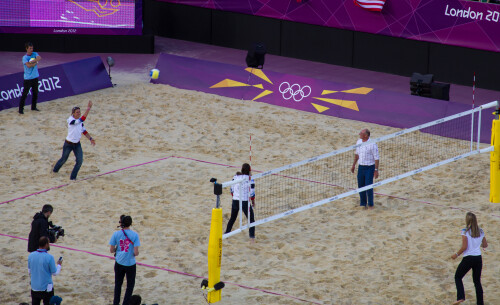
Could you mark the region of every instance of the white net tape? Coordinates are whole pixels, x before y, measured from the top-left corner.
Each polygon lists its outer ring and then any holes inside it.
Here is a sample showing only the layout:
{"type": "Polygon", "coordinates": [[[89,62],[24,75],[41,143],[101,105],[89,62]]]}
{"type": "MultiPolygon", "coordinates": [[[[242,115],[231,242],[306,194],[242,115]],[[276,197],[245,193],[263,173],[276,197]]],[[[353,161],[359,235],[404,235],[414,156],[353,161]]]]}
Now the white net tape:
{"type": "MultiPolygon", "coordinates": [[[[465,112],[453,115],[371,140],[370,143],[377,143],[380,155],[380,178],[384,180],[358,189],[356,175],[351,172],[351,167],[356,149],[367,144],[354,145],[312,158],[254,175],[257,203],[256,211],[259,218],[253,223],[247,223],[230,233],[224,234],[224,238],[228,237],[248,228],[254,226],[274,220],[383,185],[476,154],[492,151],[494,147],[480,148],[479,142],[481,131],[481,110],[497,107],[499,103],[495,101],[465,112]],[[471,124],[473,115],[475,124],[471,124]],[[473,145],[475,136],[477,145],[473,145]]],[[[240,183],[236,180],[223,183],[223,188],[240,183]]]]}

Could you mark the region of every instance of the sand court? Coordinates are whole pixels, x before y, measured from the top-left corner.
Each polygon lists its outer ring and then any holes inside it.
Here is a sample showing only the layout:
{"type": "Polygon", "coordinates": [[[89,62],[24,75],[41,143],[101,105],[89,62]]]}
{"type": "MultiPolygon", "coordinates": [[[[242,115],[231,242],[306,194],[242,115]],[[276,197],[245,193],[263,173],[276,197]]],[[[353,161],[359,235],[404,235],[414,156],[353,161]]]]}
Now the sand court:
{"type": "MultiPolygon", "coordinates": [[[[110,258],[108,242],[117,225],[120,214],[130,214],[133,219],[132,229],[139,233],[141,240],[139,263],[137,270],[135,293],[140,294],[145,304],[205,304],[198,276],[207,276],[207,250],[211,210],[216,204],[209,178],[216,177],[221,182],[230,180],[242,163],[248,160],[248,135],[252,133],[252,165],[255,170],[268,170],[354,144],[360,129],[368,127],[374,137],[396,132],[395,128],[319,115],[260,103],[233,99],[161,85],[137,83],[43,103],[39,114],[28,112],[21,118],[14,108],[0,112],[0,134],[4,140],[0,162],[0,203],[45,190],[52,190],[0,205],[2,221],[0,225],[2,236],[0,263],[0,304],[12,305],[30,301],[26,241],[14,237],[27,238],[32,217],[46,203],[52,204],[55,210],[50,220],[66,229],[66,236],[51,248],[51,254],[65,258],[61,275],[54,278],[55,292],[63,298],[63,304],[111,304],[114,284],[113,262],[110,258]],[[69,183],[69,176],[74,164],[73,154],[57,175],[50,171],[59,157],[66,132],[65,121],[74,105],[85,107],[89,99],[95,102],[85,126],[98,143],[93,147],[83,138],[84,161],[76,182],[69,183]]],[[[500,264],[499,238],[495,234],[500,227],[500,207],[489,203],[489,154],[482,153],[376,189],[375,209],[367,212],[358,208],[358,196],[353,196],[256,227],[257,242],[249,245],[247,231],[224,240],[221,279],[228,282],[222,293],[222,304],[447,304],[455,300],[454,272],[459,262],[448,258],[460,247],[460,229],[464,226],[465,210],[474,210],[491,246],[483,254],[483,271],[482,280],[486,304],[497,304],[500,300],[499,278],[500,264]]],[[[469,273],[464,279],[467,301],[462,304],[475,304],[475,294],[469,273]]],[[[224,229],[230,214],[230,197],[225,190],[222,200],[224,229]]],[[[257,219],[259,189],[257,180],[257,219]]]]}

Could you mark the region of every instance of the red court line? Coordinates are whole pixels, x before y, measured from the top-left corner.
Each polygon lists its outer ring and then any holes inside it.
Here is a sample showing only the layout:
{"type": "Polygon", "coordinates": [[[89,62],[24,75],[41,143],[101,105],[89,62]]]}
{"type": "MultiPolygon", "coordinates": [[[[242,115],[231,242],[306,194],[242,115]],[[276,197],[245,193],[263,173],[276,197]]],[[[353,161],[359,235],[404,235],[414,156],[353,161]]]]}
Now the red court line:
{"type": "MultiPolygon", "coordinates": [[[[236,168],[236,166],[213,162],[181,156],[171,156],[147,162],[115,170],[86,178],[77,180],[77,182],[95,178],[109,174],[136,167],[172,158],[176,158],[189,160],[197,162],[233,168],[236,168]]],[[[413,199],[401,197],[375,192],[375,194],[403,200],[417,202],[440,207],[471,212],[478,214],[479,212],[458,207],[449,206],[413,199]]],[[[229,282],[225,282],[225,283],[237,286],[246,289],[256,290],[261,292],[283,296],[315,304],[320,304],[313,301],[310,301],[287,295],[277,293],[260,289],[229,282]]],[[[0,204],[8,203],[14,201],[57,189],[69,185],[68,183],[58,186],[34,193],[17,198],[2,202],[0,204]]],[[[180,274],[199,278],[203,278],[202,276],[194,275],[164,268],[140,263],[138,263],[139,265],[180,274]]],[[[114,259],[114,257],[99,254],[52,244],[53,246],[75,251],[87,253],[92,255],[114,259]]],[[[288,176],[283,176],[287,178],[302,180],[315,183],[319,183],[338,187],[337,185],[311,180],[288,176]]],[[[28,239],[2,234],[0,232],[0,235],[20,239],[26,240],[28,239]]],[[[498,215],[490,214],[492,217],[500,218],[498,215]]]]}
{"type": "MultiPolygon", "coordinates": [[[[264,293],[269,294],[290,298],[301,301],[314,304],[322,304],[315,301],[311,301],[296,297],[271,291],[266,290],[257,288],[224,281],[224,283],[246,289],[259,291],[264,293]]],[[[205,277],[170,269],[152,265],[145,264],[138,262],[135,264],[150,268],[166,271],[182,275],[198,278],[205,278],[205,277]]],[[[72,251],[80,252],[88,254],[95,256],[106,258],[114,260],[115,259],[113,256],[105,255],[83,250],[62,246],[57,244],[51,243],[51,247],[56,247],[72,251]]],[[[1,236],[27,241],[29,239],[0,233],[0,237],[1,236]]]]}
{"type": "MultiPolygon", "coordinates": [[[[104,173],[89,177],[81,179],[76,180],[75,182],[78,182],[87,180],[95,178],[113,173],[124,170],[144,165],[160,161],[171,158],[173,156],[168,156],[170,157],[167,157],[139,164],[134,165],[119,169],[104,173]]],[[[2,202],[0,202],[0,205],[29,197],[43,193],[70,185],[72,183],[68,183],[61,185],[44,190],[27,195],[9,200],[2,202]]]]}
{"type": "MultiPolygon", "coordinates": [[[[480,214],[480,212],[463,208],[438,204],[430,202],[415,199],[411,199],[382,193],[374,192],[375,194],[379,195],[398,199],[408,201],[423,203],[429,205],[435,206],[452,209],[460,210],[468,212],[472,212],[476,214],[480,214]]],[[[297,180],[314,183],[321,184],[329,186],[338,187],[344,187],[329,183],[323,182],[307,179],[290,176],[277,174],[271,174],[276,175],[287,178],[297,180]]],[[[185,157],[173,156],[171,157],[190,160],[194,161],[199,162],[222,166],[235,168],[238,166],[233,166],[225,164],[212,162],[201,160],[185,157]]],[[[500,215],[490,214],[489,215],[500,219],[500,215]]],[[[251,170],[257,172],[262,172],[255,170],[251,170]]]]}
{"type": "Polygon", "coordinates": [[[44,190],[27,195],[13,199],[2,202],[0,204],[3,204],[11,202],[22,199],[36,195],[47,192],[51,190],[57,189],[69,185],[69,183],[68,183],[66,184],[65,184],[54,187],[44,190]]]}
{"type": "Polygon", "coordinates": [[[240,168],[237,166],[230,165],[219,163],[202,160],[187,157],[177,156],[171,156],[174,158],[184,159],[198,162],[202,163],[206,163],[209,164],[223,166],[233,168],[240,168]]]}
{"type": "MultiPolygon", "coordinates": [[[[134,165],[97,175],[82,179],[77,180],[77,182],[91,179],[132,168],[164,160],[171,158],[175,158],[189,160],[197,162],[215,165],[228,167],[233,168],[237,168],[237,166],[229,165],[225,164],[186,157],[178,156],[169,156],[167,157],[139,164],[134,165]]],[[[468,212],[472,212],[476,214],[480,214],[480,212],[463,208],[438,204],[420,200],[401,197],[396,196],[387,194],[379,193],[375,192],[375,194],[389,197],[407,201],[423,203],[429,205],[452,209],[460,210],[468,212]]],[[[17,198],[5,201],[0,203],[0,205],[36,195],[56,189],[64,187],[71,183],[67,183],[62,185],[51,188],[37,192],[17,198]]],[[[292,179],[300,180],[315,183],[338,187],[342,187],[341,186],[312,180],[294,177],[290,176],[280,175],[281,176],[292,179]]],[[[496,218],[500,218],[500,215],[490,214],[489,215],[496,218]]],[[[262,171],[253,170],[256,172],[260,172],[262,171]]],[[[278,175],[280,174],[272,174],[274,175],[278,175]]]]}

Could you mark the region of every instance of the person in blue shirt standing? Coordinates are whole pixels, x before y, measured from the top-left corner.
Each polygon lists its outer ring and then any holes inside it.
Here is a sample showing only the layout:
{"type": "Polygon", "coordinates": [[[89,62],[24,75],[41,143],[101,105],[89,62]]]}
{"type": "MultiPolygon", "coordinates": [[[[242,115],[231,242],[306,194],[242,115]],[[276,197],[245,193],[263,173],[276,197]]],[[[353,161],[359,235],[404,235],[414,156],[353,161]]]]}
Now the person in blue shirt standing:
{"type": "Polygon", "coordinates": [[[111,253],[115,253],[115,264],[114,268],[115,276],[115,284],[113,305],[119,305],[120,301],[122,285],[125,275],[127,279],[127,286],[123,301],[123,305],[129,305],[130,299],[132,295],[135,284],[136,270],[136,262],[135,257],[139,255],[139,248],[140,244],[139,235],[130,229],[132,222],[131,216],[121,215],[119,223],[120,231],[117,231],[113,234],[109,243],[111,253]]]}
{"type": "Polygon", "coordinates": [[[39,111],[36,106],[38,97],[38,87],[39,85],[38,80],[39,74],[37,65],[41,58],[41,57],[38,53],[33,51],[33,44],[30,42],[26,42],[25,46],[27,53],[23,56],[22,60],[24,68],[24,77],[23,90],[19,106],[19,113],[24,115],[24,107],[26,99],[30,89],[32,89],[32,97],[31,110],[35,111],[39,111]]]}
{"type": "Polygon", "coordinates": [[[39,305],[42,300],[44,305],[49,305],[49,301],[54,294],[52,275],[58,275],[61,270],[62,261],[60,259],[56,267],[54,257],[47,252],[50,250],[50,245],[49,240],[46,236],[42,236],[39,241],[39,246],[38,250],[31,253],[28,258],[28,269],[31,279],[31,289],[32,305],[39,305]]]}

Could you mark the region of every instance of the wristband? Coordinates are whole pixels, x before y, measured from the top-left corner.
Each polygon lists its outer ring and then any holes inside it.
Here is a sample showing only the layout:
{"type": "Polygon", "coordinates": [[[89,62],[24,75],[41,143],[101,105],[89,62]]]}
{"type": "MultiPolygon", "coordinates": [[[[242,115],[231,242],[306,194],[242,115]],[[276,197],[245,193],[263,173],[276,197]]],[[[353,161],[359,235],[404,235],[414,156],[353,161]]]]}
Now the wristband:
{"type": "Polygon", "coordinates": [[[378,171],[378,169],[375,169],[375,171],[378,171]]]}
{"type": "Polygon", "coordinates": [[[89,140],[92,141],[93,139],[91,136],[89,140]]]}
{"type": "Polygon", "coordinates": [[[455,253],[456,256],[459,257],[458,253],[455,253]]]}

